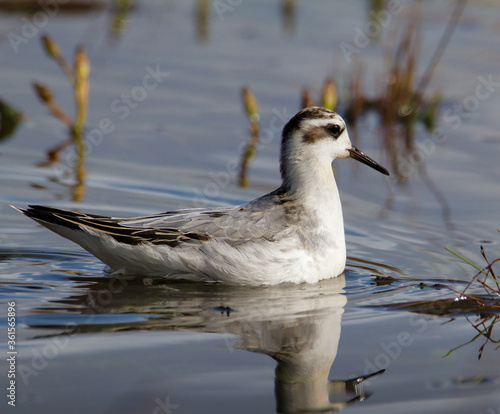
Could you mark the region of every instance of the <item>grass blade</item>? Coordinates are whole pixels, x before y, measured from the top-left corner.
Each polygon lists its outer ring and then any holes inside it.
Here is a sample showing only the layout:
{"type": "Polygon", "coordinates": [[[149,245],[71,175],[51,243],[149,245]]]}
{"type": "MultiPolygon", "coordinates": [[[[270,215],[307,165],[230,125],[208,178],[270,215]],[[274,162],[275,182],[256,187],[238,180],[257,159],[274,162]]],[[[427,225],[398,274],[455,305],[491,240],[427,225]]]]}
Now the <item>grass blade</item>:
{"type": "Polygon", "coordinates": [[[466,263],[470,265],[476,269],[480,272],[486,275],[488,274],[486,271],[475,264],[463,256],[455,252],[448,248],[445,248],[446,250],[454,255],[459,258],[466,263]]]}

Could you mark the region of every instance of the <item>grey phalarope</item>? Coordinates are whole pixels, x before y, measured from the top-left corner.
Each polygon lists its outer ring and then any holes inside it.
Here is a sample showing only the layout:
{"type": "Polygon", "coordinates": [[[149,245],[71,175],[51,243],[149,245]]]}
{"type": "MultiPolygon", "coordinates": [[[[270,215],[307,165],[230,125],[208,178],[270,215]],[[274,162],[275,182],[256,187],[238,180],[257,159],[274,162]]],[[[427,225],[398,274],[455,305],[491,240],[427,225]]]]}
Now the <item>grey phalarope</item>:
{"type": "Polygon", "coordinates": [[[271,285],[287,282],[301,283],[305,282],[314,283],[322,279],[336,277],[344,271],[346,260],[346,250],[341,202],[331,166],[333,160],[351,157],[386,175],[388,171],[352,145],[342,118],[334,112],[320,107],[309,107],[298,112],[283,128],[280,162],[282,185],[275,191],[242,205],[228,208],[194,209],[172,211],[147,217],[131,218],[114,218],[41,206],[32,206],[18,210],[58,234],[78,244],[106,264],[115,273],[215,281],[230,284],[259,285],[271,285]]]}

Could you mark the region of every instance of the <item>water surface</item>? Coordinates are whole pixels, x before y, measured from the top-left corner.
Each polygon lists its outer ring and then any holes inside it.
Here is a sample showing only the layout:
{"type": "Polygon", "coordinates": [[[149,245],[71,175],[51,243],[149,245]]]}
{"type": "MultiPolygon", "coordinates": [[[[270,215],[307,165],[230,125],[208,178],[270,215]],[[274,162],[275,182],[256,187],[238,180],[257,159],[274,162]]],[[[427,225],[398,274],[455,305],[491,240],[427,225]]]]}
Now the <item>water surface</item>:
{"type": "MultiPolygon", "coordinates": [[[[36,79],[50,85],[59,104],[72,114],[73,102],[66,78],[44,54],[36,36],[14,50],[7,34],[21,32],[26,14],[0,13],[1,97],[25,113],[26,120],[12,137],[0,143],[0,257],[1,343],[6,344],[7,302],[17,302],[17,408],[18,412],[151,413],[344,411],[349,412],[438,412],[497,413],[500,409],[499,345],[477,335],[478,314],[457,312],[443,316],[429,315],[414,308],[394,310],[390,305],[456,297],[444,285],[460,291],[475,272],[444,249],[452,248],[483,264],[478,247],[483,244],[491,260],[497,257],[499,188],[498,84],[474,111],[461,112],[459,124],[450,120],[460,106],[471,102],[481,78],[498,80],[500,10],[494,2],[469,3],[430,86],[442,89],[443,101],[437,125],[447,132],[448,139],[431,147],[432,137],[419,125],[415,131],[417,144],[430,149],[423,158],[429,179],[414,171],[403,186],[347,159],[334,163],[343,203],[349,260],[345,276],[313,285],[249,288],[109,276],[99,261],[75,245],[33,223],[8,206],[36,203],[118,216],[143,215],[171,209],[210,205],[236,205],[278,187],[279,128],[299,109],[301,87],[308,86],[317,96],[325,76],[334,76],[342,90],[353,67],[339,48],[343,41],[353,44],[357,27],[363,28],[370,13],[366,2],[297,2],[294,16],[284,19],[281,2],[246,1],[219,16],[211,4],[207,21],[195,16],[204,1],[141,2],[123,19],[121,32],[117,32],[112,11],[98,10],[83,14],[58,13],[42,28],[59,41],[64,55],[69,57],[77,43],[86,46],[92,66],[88,130],[96,129],[103,118],[110,118],[115,129],[89,150],[86,196],[82,203],[71,200],[70,151],[55,168],[37,168],[45,150],[65,138],[67,131],[36,99],[29,84],[36,79]],[[249,135],[239,96],[241,86],[249,85],[260,101],[262,127],[271,131],[250,168],[251,189],[239,189],[234,166],[249,135]],[[149,69],[162,72],[157,87],[127,112],[121,99],[142,82],[149,69]],[[360,385],[352,380],[379,372],[360,385]]],[[[423,71],[443,31],[454,2],[422,5],[423,31],[419,71],[423,71]]],[[[403,2],[403,11],[392,18],[381,39],[374,39],[358,53],[369,70],[365,88],[373,92],[383,67],[383,38],[407,16],[411,2],[403,2]]],[[[383,164],[388,164],[374,115],[360,120],[356,145],[383,164]]],[[[1,374],[0,385],[8,384],[1,374]]]]}

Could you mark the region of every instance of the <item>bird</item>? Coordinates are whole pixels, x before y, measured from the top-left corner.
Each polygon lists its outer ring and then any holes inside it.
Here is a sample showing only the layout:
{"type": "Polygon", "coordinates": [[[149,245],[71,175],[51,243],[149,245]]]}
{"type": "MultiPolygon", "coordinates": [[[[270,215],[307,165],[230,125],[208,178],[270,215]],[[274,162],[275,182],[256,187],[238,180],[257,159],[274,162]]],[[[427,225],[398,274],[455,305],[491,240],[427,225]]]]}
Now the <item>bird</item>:
{"type": "Polygon", "coordinates": [[[241,205],[221,208],[199,208],[170,211],[149,216],[132,218],[117,218],[66,210],[45,206],[31,205],[26,208],[13,207],[52,231],[78,244],[106,264],[110,274],[137,275],[211,282],[235,285],[276,285],[282,283],[316,283],[320,280],[339,276],[344,272],[346,263],[346,248],[342,207],[332,165],[335,159],[353,158],[385,175],[390,175],[386,169],[352,145],[344,120],[334,111],[320,107],[309,107],[299,111],[283,127],[280,154],[281,185],[274,191],[241,205]]]}

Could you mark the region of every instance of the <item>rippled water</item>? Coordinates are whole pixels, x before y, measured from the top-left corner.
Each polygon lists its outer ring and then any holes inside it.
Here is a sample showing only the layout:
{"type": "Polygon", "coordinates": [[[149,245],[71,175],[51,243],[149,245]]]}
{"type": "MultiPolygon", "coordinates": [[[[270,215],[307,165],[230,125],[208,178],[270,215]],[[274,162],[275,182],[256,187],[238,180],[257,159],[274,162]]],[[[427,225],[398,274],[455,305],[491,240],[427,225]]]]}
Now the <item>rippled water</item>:
{"type": "MultiPolygon", "coordinates": [[[[238,189],[233,166],[249,136],[239,96],[241,86],[249,85],[260,100],[262,127],[271,131],[298,110],[301,87],[310,86],[317,95],[326,75],[334,75],[342,88],[353,65],[342,56],[340,43],[354,41],[357,27],[364,27],[368,15],[367,2],[297,2],[295,17],[283,18],[281,2],[244,2],[219,16],[212,1],[208,21],[196,16],[204,2],[140,2],[123,20],[120,34],[111,11],[56,15],[42,28],[58,40],[66,57],[79,42],[87,48],[92,67],[88,129],[96,129],[103,118],[109,118],[115,129],[89,151],[86,199],[79,203],[71,201],[71,185],[66,152],[57,168],[38,168],[46,149],[65,139],[66,131],[36,99],[29,84],[36,79],[51,85],[58,102],[71,114],[73,101],[66,81],[55,64],[45,57],[37,39],[27,39],[15,52],[7,35],[22,32],[24,14],[0,13],[0,97],[25,112],[26,120],[12,137],[0,143],[0,284],[1,344],[7,344],[7,302],[16,302],[17,323],[16,408],[17,412],[188,413],[211,412],[289,412],[344,409],[351,412],[433,412],[496,413],[500,411],[499,350],[473,327],[479,315],[454,312],[442,317],[419,312],[417,307],[402,309],[399,304],[455,297],[445,286],[461,291],[475,272],[444,249],[454,249],[483,264],[478,245],[483,244],[491,260],[498,252],[499,160],[498,109],[500,102],[497,83],[476,109],[461,115],[460,125],[450,119],[460,105],[470,104],[481,78],[498,80],[500,9],[493,2],[471,2],[466,9],[431,85],[444,93],[438,124],[449,136],[423,157],[428,177],[414,172],[403,186],[347,159],[334,163],[343,202],[349,260],[345,276],[313,285],[252,288],[108,276],[101,262],[73,244],[32,223],[7,205],[35,203],[127,217],[202,205],[236,205],[279,186],[278,164],[279,131],[270,134],[250,168],[251,189],[238,189]],[[155,89],[128,112],[115,102],[141,84],[149,69],[165,73],[155,89]],[[356,378],[378,373],[358,385],[356,378]]],[[[453,2],[424,3],[421,71],[430,58],[453,7],[453,2]]],[[[358,147],[387,165],[375,118],[368,115],[358,126],[358,147]]],[[[375,90],[375,74],[382,72],[383,52],[381,41],[374,39],[358,53],[374,76],[366,81],[366,89],[375,90]]],[[[418,126],[415,137],[423,148],[431,148],[430,135],[418,126]]],[[[410,3],[405,1],[402,14],[394,17],[384,34],[401,23],[410,3]]],[[[7,375],[2,367],[0,385],[7,387],[7,375]]],[[[494,328],[490,338],[499,340],[494,328]]]]}

